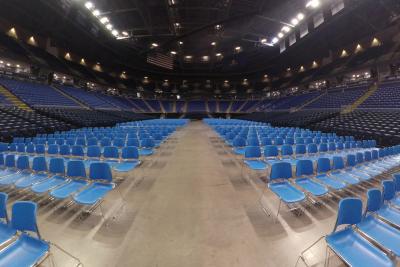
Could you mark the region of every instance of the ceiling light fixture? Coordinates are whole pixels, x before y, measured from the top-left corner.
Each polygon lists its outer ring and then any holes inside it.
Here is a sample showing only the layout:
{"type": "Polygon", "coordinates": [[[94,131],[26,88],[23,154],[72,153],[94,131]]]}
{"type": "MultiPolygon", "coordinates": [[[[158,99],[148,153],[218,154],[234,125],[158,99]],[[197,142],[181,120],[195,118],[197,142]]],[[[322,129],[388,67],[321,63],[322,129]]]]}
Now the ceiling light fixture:
{"type": "Polygon", "coordinates": [[[100,11],[97,9],[93,11],[92,14],[97,17],[100,15],[100,11]]]}
{"type": "Polygon", "coordinates": [[[172,55],[176,55],[178,53],[176,51],[172,51],[170,52],[172,55]]]}
{"type": "Polygon", "coordinates": [[[311,1],[307,2],[306,7],[309,8],[315,8],[319,7],[320,3],[320,1],[318,0],[309,0],[311,1]]]}
{"type": "Polygon", "coordinates": [[[90,10],[94,8],[94,4],[93,3],[88,1],[88,2],[85,3],[85,7],[90,10]]]}
{"type": "Polygon", "coordinates": [[[285,35],[281,32],[279,32],[277,36],[279,37],[277,38],[283,38],[284,36],[285,35]]]}
{"type": "Polygon", "coordinates": [[[272,39],[272,44],[275,44],[279,42],[279,38],[275,37],[272,39]]]}
{"type": "Polygon", "coordinates": [[[289,28],[291,27],[285,26],[283,27],[282,27],[281,31],[286,32],[286,33],[290,32],[291,29],[289,28]]]}
{"type": "Polygon", "coordinates": [[[106,27],[108,30],[112,30],[113,28],[112,24],[107,24],[106,27]]]}
{"type": "Polygon", "coordinates": [[[297,18],[293,18],[291,21],[291,24],[295,26],[299,23],[299,20],[297,18]]]}
{"type": "Polygon", "coordinates": [[[105,24],[109,22],[109,19],[106,17],[102,17],[101,19],[100,17],[100,22],[103,24],[105,24]]]}
{"type": "Polygon", "coordinates": [[[305,17],[303,13],[299,13],[297,16],[297,19],[300,21],[304,19],[305,17]]]}
{"type": "Polygon", "coordinates": [[[153,47],[157,47],[160,46],[156,43],[152,43],[151,46],[153,47]]]}
{"type": "Polygon", "coordinates": [[[118,36],[119,34],[120,33],[116,30],[112,30],[112,34],[115,36],[118,36]]]}

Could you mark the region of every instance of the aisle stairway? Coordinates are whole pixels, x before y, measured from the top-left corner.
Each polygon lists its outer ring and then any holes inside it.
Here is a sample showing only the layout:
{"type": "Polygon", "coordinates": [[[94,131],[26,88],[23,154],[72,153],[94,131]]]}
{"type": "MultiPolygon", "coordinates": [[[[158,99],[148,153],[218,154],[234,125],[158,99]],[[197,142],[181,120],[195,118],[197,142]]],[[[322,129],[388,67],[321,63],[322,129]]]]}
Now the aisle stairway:
{"type": "Polygon", "coordinates": [[[356,109],[363,103],[372,95],[374,94],[379,87],[380,86],[376,83],[373,83],[365,93],[364,95],[363,95],[359,98],[353,103],[352,104],[347,106],[342,112],[342,114],[345,114],[353,112],[356,109]]]}
{"type": "Polygon", "coordinates": [[[11,103],[17,107],[23,110],[31,112],[32,110],[28,105],[17,97],[4,87],[0,85],[0,94],[1,94],[11,103]]]}
{"type": "Polygon", "coordinates": [[[325,92],[314,98],[313,98],[302,105],[292,110],[292,112],[294,112],[299,111],[303,109],[309,105],[313,103],[319,99],[327,94],[326,92],[325,92]]]}
{"type": "Polygon", "coordinates": [[[85,109],[91,109],[90,107],[86,105],[78,99],[66,93],[59,89],[55,86],[51,86],[51,88],[52,88],[59,93],[65,97],[69,99],[80,106],[81,107],[85,109]]]}

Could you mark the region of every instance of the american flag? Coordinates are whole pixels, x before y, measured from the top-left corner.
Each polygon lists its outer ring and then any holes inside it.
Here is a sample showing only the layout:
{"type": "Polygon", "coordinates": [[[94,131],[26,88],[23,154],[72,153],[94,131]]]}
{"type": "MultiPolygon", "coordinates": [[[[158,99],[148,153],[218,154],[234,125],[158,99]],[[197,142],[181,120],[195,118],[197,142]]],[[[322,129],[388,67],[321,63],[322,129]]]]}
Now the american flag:
{"type": "Polygon", "coordinates": [[[157,52],[150,54],[147,57],[147,62],[154,65],[171,70],[173,69],[173,58],[167,55],[162,54],[157,52]]]}

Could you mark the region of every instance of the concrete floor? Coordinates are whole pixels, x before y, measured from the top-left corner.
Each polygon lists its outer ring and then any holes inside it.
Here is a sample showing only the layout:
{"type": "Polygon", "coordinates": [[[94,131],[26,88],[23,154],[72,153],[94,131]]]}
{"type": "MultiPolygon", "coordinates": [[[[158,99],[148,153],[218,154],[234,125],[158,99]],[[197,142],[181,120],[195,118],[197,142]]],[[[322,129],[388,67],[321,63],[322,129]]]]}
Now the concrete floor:
{"type": "MultiPolygon", "coordinates": [[[[320,237],[332,230],[336,217],[338,199],[328,199],[320,206],[304,207],[304,214],[297,216],[285,207],[281,209],[281,215],[275,223],[274,216],[267,216],[258,201],[264,185],[257,174],[242,168],[241,161],[233,156],[213,131],[201,122],[192,122],[186,127],[180,130],[151,157],[147,158],[140,168],[122,177],[115,175],[117,179],[124,178],[118,189],[110,193],[100,207],[90,217],[80,218],[81,212],[75,208],[63,209],[40,198],[39,227],[43,237],[59,245],[79,258],[87,266],[189,267],[255,267],[294,266],[300,252],[320,237]],[[100,215],[103,211],[105,219],[100,215]]],[[[326,245],[322,242],[305,255],[310,266],[323,266],[326,245]]],[[[73,266],[74,261],[53,247],[55,266],[73,266]]],[[[270,212],[276,213],[279,201],[267,190],[262,201],[270,212]]],[[[331,266],[343,266],[336,257],[331,256],[331,266]]],[[[42,266],[51,266],[49,262],[45,262],[42,266]]],[[[305,266],[300,262],[298,266],[305,266]]],[[[360,195],[366,195],[360,191],[360,195]]]]}

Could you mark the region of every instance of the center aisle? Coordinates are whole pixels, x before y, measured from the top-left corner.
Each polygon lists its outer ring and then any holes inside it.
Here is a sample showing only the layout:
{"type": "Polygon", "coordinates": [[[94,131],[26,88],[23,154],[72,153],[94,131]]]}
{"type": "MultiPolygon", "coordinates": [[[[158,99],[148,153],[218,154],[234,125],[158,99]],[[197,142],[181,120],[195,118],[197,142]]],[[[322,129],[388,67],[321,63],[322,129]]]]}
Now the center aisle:
{"type": "MultiPolygon", "coordinates": [[[[154,183],[144,199],[133,224],[129,231],[121,248],[121,252],[117,257],[116,266],[164,267],[197,266],[229,267],[240,266],[272,266],[267,262],[268,258],[255,232],[228,176],[225,172],[221,160],[211,141],[216,135],[210,128],[201,122],[192,122],[178,132],[176,146],[172,154],[167,158],[165,166],[159,171],[154,183]]],[[[156,154],[153,160],[157,160],[156,154]]]]}

